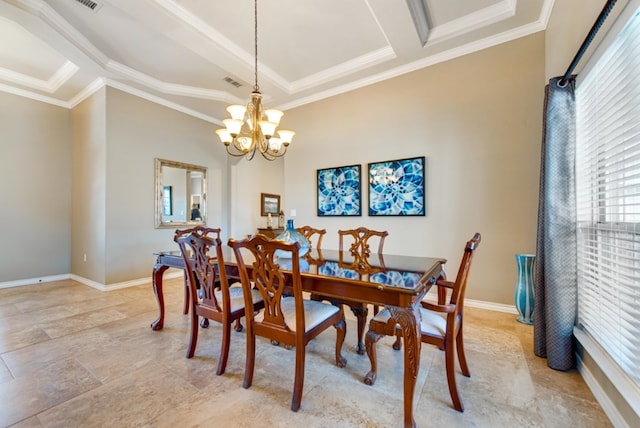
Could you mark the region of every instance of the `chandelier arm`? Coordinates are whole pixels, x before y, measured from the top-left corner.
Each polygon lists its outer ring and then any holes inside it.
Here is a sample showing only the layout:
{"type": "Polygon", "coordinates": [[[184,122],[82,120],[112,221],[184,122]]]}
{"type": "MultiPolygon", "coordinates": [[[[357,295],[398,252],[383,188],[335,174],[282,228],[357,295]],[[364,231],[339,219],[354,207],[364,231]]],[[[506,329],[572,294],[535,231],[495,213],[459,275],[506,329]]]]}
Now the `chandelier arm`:
{"type": "Polygon", "coordinates": [[[230,150],[230,146],[226,146],[226,150],[229,155],[236,157],[245,156],[245,153],[235,153],[230,150]]]}
{"type": "Polygon", "coordinates": [[[265,152],[261,152],[262,156],[269,161],[273,161],[278,157],[275,157],[271,155],[270,154],[265,152]]]}
{"type": "Polygon", "coordinates": [[[284,148],[284,150],[276,152],[273,151],[269,149],[263,152],[261,151],[262,154],[265,159],[272,161],[283,156],[286,152],[286,148],[284,148]]]}
{"type": "Polygon", "coordinates": [[[245,156],[245,158],[249,161],[253,159],[255,155],[256,151],[255,145],[254,148],[246,153],[245,156]]]}

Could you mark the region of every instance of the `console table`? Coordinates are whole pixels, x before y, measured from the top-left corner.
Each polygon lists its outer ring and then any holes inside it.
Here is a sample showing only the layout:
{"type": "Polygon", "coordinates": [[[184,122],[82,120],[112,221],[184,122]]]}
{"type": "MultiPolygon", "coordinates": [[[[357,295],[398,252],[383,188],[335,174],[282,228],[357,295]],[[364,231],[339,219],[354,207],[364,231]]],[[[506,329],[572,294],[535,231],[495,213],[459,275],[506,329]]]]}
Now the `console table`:
{"type": "Polygon", "coordinates": [[[284,230],[284,228],[258,228],[258,233],[267,236],[267,237],[272,239],[276,237],[281,234],[284,230]]]}

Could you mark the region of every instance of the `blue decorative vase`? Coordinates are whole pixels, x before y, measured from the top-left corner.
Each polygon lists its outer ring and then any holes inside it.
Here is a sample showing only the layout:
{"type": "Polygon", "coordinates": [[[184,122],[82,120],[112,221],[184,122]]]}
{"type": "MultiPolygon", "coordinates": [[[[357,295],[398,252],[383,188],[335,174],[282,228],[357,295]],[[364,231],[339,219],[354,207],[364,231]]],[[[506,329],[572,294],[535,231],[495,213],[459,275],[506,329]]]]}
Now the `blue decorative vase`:
{"type": "Polygon", "coordinates": [[[534,323],[533,317],[534,311],[534,275],[535,255],[529,254],[516,254],[515,257],[517,268],[517,278],[514,297],[515,305],[519,315],[516,321],[530,325],[534,323]]]}
{"type": "MultiPolygon", "coordinates": [[[[305,255],[310,249],[310,244],[308,240],[294,228],[293,219],[288,219],[286,227],[283,232],[273,239],[290,243],[298,242],[300,244],[299,255],[301,257],[305,255]]],[[[280,258],[291,258],[291,252],[287,251],[280,250],[276,250],[275,255],[280,258]]]]}

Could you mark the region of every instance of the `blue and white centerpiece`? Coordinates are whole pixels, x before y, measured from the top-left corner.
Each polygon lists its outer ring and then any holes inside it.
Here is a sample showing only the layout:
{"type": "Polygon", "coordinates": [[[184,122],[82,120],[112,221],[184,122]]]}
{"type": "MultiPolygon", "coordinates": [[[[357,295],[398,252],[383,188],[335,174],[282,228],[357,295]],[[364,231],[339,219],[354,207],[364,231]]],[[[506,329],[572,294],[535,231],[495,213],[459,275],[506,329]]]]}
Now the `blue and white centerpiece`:
{"type": "MultiPolygon", "coordinates": [[[[308,240],[294,228],[293,219],[288,219],[286,227],[284,231],[273,240],[283,241],[287,243],[292,243],[297,242],[300,244],[299,255],[301,257],[305,255],[309,252],[310,248],[310,244],[308,240]]],[[[291,251],[276,250],[275,255],[279,258],[291,258],[291,251]]]]}

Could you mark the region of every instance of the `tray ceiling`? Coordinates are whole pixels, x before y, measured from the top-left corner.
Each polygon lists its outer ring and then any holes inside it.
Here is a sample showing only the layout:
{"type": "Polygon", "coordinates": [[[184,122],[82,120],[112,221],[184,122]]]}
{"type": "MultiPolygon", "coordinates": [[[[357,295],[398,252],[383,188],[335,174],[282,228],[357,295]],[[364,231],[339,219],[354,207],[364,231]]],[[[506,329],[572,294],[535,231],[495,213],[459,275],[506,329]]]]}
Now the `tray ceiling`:
{"type": "MultiPolygon", "coordinates": [[[[253,1],[245,0],[0,0],[0,37],[9,43],[0,44],[0,90],[70,108],[106,84],[218,124],[227,115],[225,108],[230,103],[247,103],[254,81],[254,40],[253,1]]],[[[342,93],[543,30],[553,5],[553,0],[259,0],[258,5],[258,80],[266,105],[284,110],[342,93]]]]}

